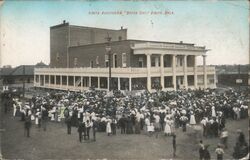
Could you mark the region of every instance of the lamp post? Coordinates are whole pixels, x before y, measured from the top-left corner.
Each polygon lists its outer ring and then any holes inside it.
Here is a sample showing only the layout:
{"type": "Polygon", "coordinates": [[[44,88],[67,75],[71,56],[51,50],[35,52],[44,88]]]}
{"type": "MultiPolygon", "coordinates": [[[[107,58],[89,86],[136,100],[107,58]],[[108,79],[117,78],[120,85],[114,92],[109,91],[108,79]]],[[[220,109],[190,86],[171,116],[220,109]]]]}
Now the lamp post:
{"type": "Polygon", "coordinates": [[[108,55],[109,69],[109,81],[108,79],[109,84],[109,88],[108,88],[110,92],[111,90],[111,46],[110,45],[111,37],[107,36],[109,37],[106,38],[108,42],[106,47],[106,51],[108,55]]]}

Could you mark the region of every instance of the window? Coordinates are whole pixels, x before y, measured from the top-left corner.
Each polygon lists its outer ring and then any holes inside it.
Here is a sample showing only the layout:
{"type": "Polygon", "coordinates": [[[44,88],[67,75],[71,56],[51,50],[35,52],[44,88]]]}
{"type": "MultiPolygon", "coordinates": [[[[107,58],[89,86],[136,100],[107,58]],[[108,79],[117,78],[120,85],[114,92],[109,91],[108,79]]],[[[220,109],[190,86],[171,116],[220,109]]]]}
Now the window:
{"type": "Polygon", "coordinates": [[[181,56],[180,61],[180,66],[183,66],[183,58],[181,56]]]}
{"type": "Polygon", "coordinates": [[[74,58],[74,67],[77,67],[78,63],[77,65],[78,61],[78,58],[74,58]]]}
{"type": "Polygon", "coordinates": [[[183,77],[181,77],[180,82],[181,85],[183,85],[183,77]]]}
{"type": "Polygon", "coordinates": [[[59,61],[60,57],[60,54],[58,52],[56,55],[56,61],[59,61]]]}
{"type": "Polygon", "coordinates": [[[116,68],[118,67],[117,59],[117,55],[116,52],[113,56],[113,67],[116,68]]]}
{"type": "Polygon", "coordinates": [[[109,59],[107,53],[105,56],[105,66],[108,67],[109,67],[109,59]]]}
{"type": "Polygon", "coordinates": [[[127,62],[127,58],[126,53],[122,53],[122,67],[126,67],[127,65],[126,66],[127,62]]]}
{"type": "Polygon", "coordinates": [[[153,58],[152,56],[151,61],[151,66],[154,67],[156,66],[156,57],[153,58]]]}
{"type": "Polygon", "coordinates": [[[90,67],[93,68],[94,64],[94,62],[92,61],[90,61],[90,67]]]}
{"type": "Polygon", "coordinates": [[[122,36],[119,36],[118,39],[120,42],[122,40],[122,36]]]}
{"type": "Polygon", "coordinates": [[[143,57],[139,57],[139,67],[141,67],[142,69],[143,65],[143,57]]]}
{"type": "Polygon", "coordinates": [[[97,56],[96,59],[96,64],[99,65],[99,56],[97,56]]]}
{"type": "Polygon", "coordinates": [[[154,61],[155,59],[155,67],[159,67],[160,63],[159,65],[159,57],[155,57],[154,61]]]}

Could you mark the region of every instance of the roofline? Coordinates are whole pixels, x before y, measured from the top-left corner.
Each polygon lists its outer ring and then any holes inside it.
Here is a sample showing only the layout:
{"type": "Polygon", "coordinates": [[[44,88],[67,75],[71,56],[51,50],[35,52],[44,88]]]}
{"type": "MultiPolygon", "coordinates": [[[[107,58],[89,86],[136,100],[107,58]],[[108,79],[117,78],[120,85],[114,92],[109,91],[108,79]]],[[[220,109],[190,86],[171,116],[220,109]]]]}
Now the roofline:
{"type": "Polygon", "coordinates": [[[117,29],[112,29],[104,28],[94,27],[84,26],[72,25],[68,25],[71,27],[77,27],[82,28],[95,29],[108,30],[118,31],[123,30],[127,30],[127,28],[117,29]]]}
{"type": "MultiPolygon", "coordinates": [[[[158,41],[142,40],[130,39],[126,39],[124,40],[116,41],[112,41],[110,42],[111,44],[114,43],[112,44],[122,42],[128,41],[131,42],[135,41],[133,42],[146,42],[161,43],[173,44],[184,45],[188,45],[196,47],[203,47],[201,46],[193,46],[195,45],[194,43],[190,43],[176,42],[172,42],[158,41]]],[[[68,48],[73,48],[87,46],[96,45],[107,44],[107,42],[103,42],[101,43],[87,44],[83,45],[71,46],[68,48]]],[[[210,49],[205,49],[206,51],[210,51],[210,49]]]]}
{"type": "Polygon", "coordinates": [[[50,29],[53,29],[66,26],[72,27],[76,27],[88,29],[97,29],[106,30],[119,31],[123,30],[127,31],[127,28],[115,29],[111,29],[105,28],[95,27],[83,26],[75,25],[71,25],[67,22],[68,23],[64,23],[56,25],[50,27],[50,29]]]}
{"type": "Polygon", "coordinates": [[[69,25],[68,21],[67,23],[64,23],[56,25],[50,27],[50,29],[53,29],[66,26],[70,26],[69,25]]]}

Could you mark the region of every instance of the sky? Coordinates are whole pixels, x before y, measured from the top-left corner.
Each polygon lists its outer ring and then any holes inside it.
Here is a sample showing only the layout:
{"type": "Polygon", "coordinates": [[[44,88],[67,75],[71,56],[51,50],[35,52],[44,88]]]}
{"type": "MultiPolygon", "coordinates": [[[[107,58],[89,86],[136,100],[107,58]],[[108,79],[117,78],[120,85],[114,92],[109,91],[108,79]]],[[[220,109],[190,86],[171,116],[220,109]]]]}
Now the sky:
{"type": "MultiPolygon", "coordinates": [[[[223,1],[214,0],[206,1],[189,0],[185,1],[149,0],[119,0],[118,2],[113,0],[87,0],[69,1],[65,0],[51,1],[5,1],[0,8],[0,40],[1,44],[0,53],[0,66],[9,65],[15,66],[22,65],[33,65],[42,61],[49,65],[50,45],[49,38],[50,36],[49,27],[61,23],[64,19],[72,25],[78,25],[103,28],[120,29],[121,26],[128,29],[128,38],[132,39],[153,40],[158,41],[177,42],[182,41],[188,43],[193,43],[199,46],[205,46],[210,50],[207,54],[207,64],[249,64],[249,8],[247,0],[223,1]],[[162,13],[157,15],[151,15],[152,11],[162,13]],[[121,11],[122,15],[109,13],[121,11]],[[90,14],[94,12],[100,14],[90,14]],[[128,12],[137,14],[127,14],[128,12]],[[143,12],[146,14],[138,14],[143,12]]],[[[199,64],[202,58],[198,59],[199,64]]]]}

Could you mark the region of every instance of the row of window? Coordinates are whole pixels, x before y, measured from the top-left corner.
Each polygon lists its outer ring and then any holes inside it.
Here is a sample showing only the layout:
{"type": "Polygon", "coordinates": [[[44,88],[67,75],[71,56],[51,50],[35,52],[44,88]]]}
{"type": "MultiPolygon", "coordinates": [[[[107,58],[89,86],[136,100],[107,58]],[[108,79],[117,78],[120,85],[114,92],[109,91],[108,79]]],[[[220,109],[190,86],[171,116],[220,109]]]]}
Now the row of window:
{"type": "MultiPolygon", "coordinates": [[[[153,57],[154,60],[151,61],[151,66],[154,67],[158,67],[160,65],[159,58],[160,57],[153,57]]],[[[122,67],[127,67],[127,55],[126,53],[122,53],[122,67]]],[[[113,67],[115,68],[119,67],[118,66],[117,54],[115,52],[113,55],[113,67]]],[[[176,64],[177,68],[179,65],[179,67],[183,66],[183,57],[177,57],[176,60],[176,64]]],[[[105,58],[105,66],[108,67],[109,67],[109,55],[106,54],[104,60],[105,58]]],[[[143,67],[144,65],[143,57],[139,57],[139,61],[138,63],[139,67],[143,67]]],[[[78,58],[74,58],[74,67],[78,67],[78,58]]],[[[95,63],[98,67],[99,63],[99,56],[96,56],[95,63]]],[[[90,67],[94,67],[94,61],[90,61],[90,67]]],[[[59,53],[57,53],[57,55],[56,60],[59,61],[59,53]]],[[[165,65],[165,61],[164,64],[164,66],[166,66],[170,67],[170,65],[165,65]]]]}
{"type": "MultiPolygon", "coordinates": [[[[126,53],[122,53],[122,67],[127,67],[127,55],[126,53]]],[[[116,68],[118,67],[118,58],[116,53],[114,53],[113,56],[113,67],[116,68]]],[[[106,54],[104,58],[105,62],[105,66],[108,67],[109,67],[109,55],[106,54]]],[[[74,67],[78,67],[78,58],[74,58],[74,67]]],[[[99,63],[99,56],[96,56],[95,63],[98,67],[99,63]]],[[[93,68],[94,66],[94,62],[92,59],[90,62],[90,67],[93,68]]]]}

